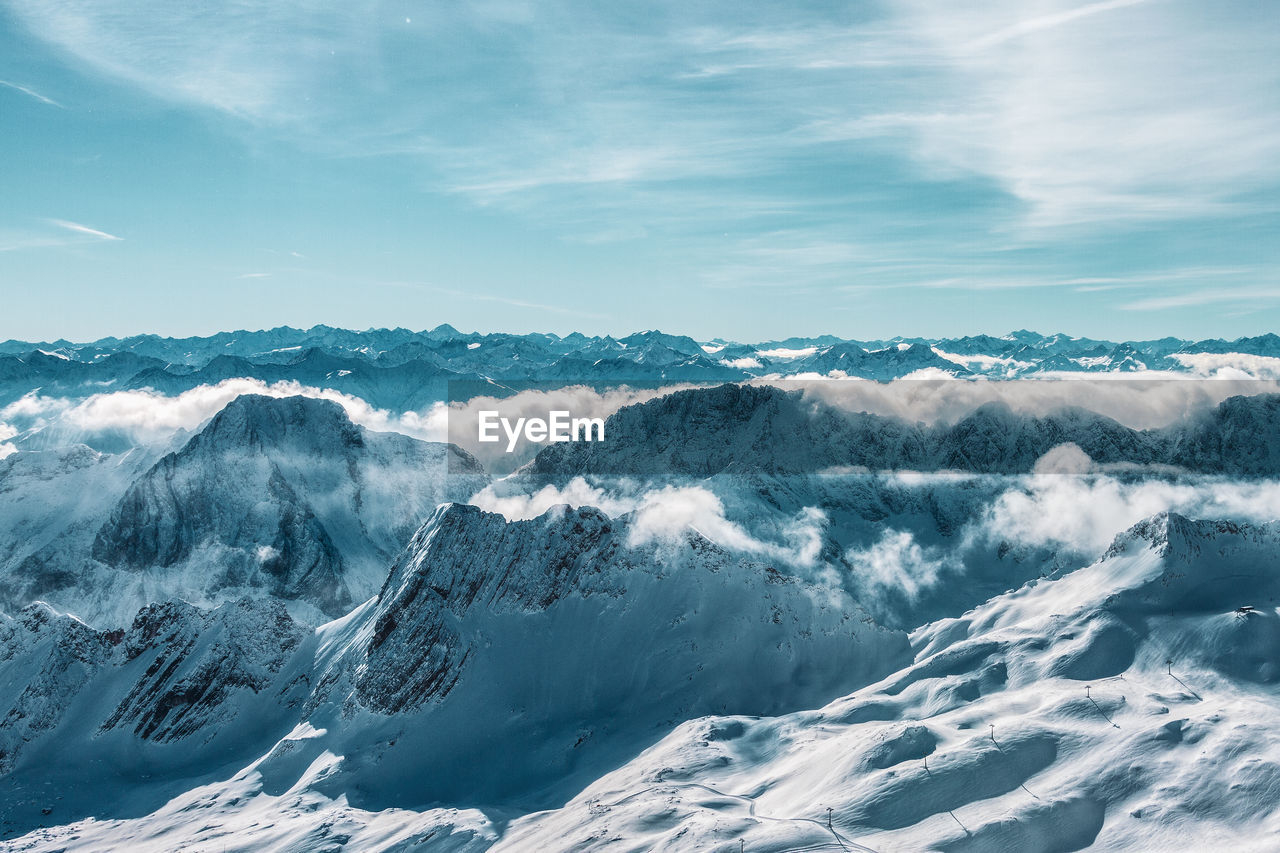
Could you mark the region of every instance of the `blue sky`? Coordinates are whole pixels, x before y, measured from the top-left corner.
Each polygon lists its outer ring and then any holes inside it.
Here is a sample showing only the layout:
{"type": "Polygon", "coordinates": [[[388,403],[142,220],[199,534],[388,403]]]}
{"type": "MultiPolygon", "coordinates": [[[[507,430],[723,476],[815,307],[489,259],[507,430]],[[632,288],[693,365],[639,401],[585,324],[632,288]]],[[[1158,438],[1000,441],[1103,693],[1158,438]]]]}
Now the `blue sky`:
{"type": "Polygon", "coordinates": [[[1159,0],[829,3],[367,2],[176,3],[167,0],[0,0],[0,337],[83,339],[143,332],[187,334],[282,325],[392,326],[620,333],[645,328],[749,340],[828,332],[853,337],[998,333],[1021,327],[1116,338],[1239,336],[1280,328],[1280,4],[1159,0]]]}

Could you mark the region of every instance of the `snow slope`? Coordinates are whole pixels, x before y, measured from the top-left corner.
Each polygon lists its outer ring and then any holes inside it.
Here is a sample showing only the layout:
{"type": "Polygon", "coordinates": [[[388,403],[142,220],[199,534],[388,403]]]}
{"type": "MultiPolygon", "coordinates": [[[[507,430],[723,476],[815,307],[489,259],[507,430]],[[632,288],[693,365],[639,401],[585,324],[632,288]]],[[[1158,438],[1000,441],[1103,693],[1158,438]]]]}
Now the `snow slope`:
{"type": "MultiPolygon", "coordinates": [[[[911,655],[897,671],[820,708],[774,716],[713,714],[678,724],[665,738],[593,782],[562,807],[520,816],[501,809],[364,810],[340,793],[359,789],[342,778],[354,756],[334,752],[330,733],[308,722],[289,730],[260,757],[145,814],[84,821],[33,831],[0,847],[13,850],[90,849],[128,839],[133,849],[328,849],[339,836],[370,850],[859,850],[1271,850],[1280,824],[1280,763],[1276,759],[1280,671],[1280,578],[1268,567],[1280,547],[1280,528],[1188,519],[1165,513],[1127,531],[1092,565],[1028,584],[957,617],[926,625],[911,635],[911,655]]],[[[319,632],[321,646],[358,633],[359,613],[319,632]]]]}
{"type": "Polygon", "coordinates": [[[927,850],[1273,850],[1280,825],[1280,706],[1280,576],[1270,569],[1280,544],[1280,526],[1253,527],[1164,515],[1143,522],[1121,537],[1101,560],[1085,568],[1005,594],[963,616],[927,625],[912,635],[913,665],[818,710],[771,718],[713,717],[688,722],[634,761],[597,781],[564,808],[517,820],[494,850],[704,849],[774,851],[820,849],[927,850]]]}
{"type": "Polygon", "coordinates": [[[280,602],[243,600],[208,611],[180,602],[144,608],[126,632],[101,632],[32,604],[7,630],[0,675],[10,699],[0,729],[8,748],[6,785],[16,793],[0,806],[0,821],[23,832],[41,824],[43,808],[57,808],[60,820],[124,818],[155,810],[184,790],[227,780],[303,723],[317,731],[290,756],[273,758],[269,792],[290,789],[307,766],[329,754],[333,765],[314,786],[322,794],[368,812],[438,803],[487,806],[518,813],[559,803],[687,718],[713,712],[776,713],[806,707],[883,675],[906,659],[907,635],[879,627],[843,592],[726,550],[693,533],[669,540],[644,540],[628,518],[611,519],[596,510],[559,507],[531,521],[515,522],[464,505],[446,504],[414,536],[377,596],[344,617],[311,633],[289,618],[280,602]]]}

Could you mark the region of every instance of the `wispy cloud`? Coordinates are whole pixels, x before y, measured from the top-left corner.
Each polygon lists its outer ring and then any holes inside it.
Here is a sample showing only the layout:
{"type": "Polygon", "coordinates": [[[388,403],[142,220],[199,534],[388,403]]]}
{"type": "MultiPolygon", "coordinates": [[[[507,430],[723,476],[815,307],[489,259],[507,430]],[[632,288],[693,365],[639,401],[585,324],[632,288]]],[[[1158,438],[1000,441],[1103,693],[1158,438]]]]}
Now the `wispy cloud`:
{"type": "Polygon", "coordinates": [[[1041,4],[1048,12],[1034,19],[1008,22],[1008,4],[986,3],[942,7],[917,5],[912,15],[921,37],[947,58],[947,74],[938,79],[939,95],[960,118],[950,123],[916,122],[904,128],[917,158],[940,169],[988,176],[1027,206],[1023,224],[1038,229],[1215,217],[1252,208],[1257,185],[1280,182],[1280,115],[1274,108],[1280,64],[1266,59],[1268,37],[1250,14],[1233,15],[1186,2],[1116,2],[1081,5],[1041,4]]]}
{"type": "MultiPolygon", "coordinates": [[[[1176,0],[1110,0],[1081,4],[1050,0],[1032,17],[1018,18],[1007,3],[948,4],[891,0],[884,18],[854,26],[817,12],[784,15],[758,10],[726,28],[722,15],[691,12],[641,21],[622,13],[583,15],[573,2],[553,2],[513,17],[491,6],[437,11],[406,24],[366,0],[319,12],[310,3],[284,2],[212,16],[151,0],[103,4],[82,0],[11,0],[11,5],[33,30],[114,76],[130,80],[163,97],[200,103],[261,125],[281,127],[338,150],[417,156],[423,161],[423,182],[495,204],[554,193],[577,209],[615,201],[630,188],[717,181],[766,187],[770,174],[794,175],[809,162],[836,174],[856,168],[867,152],[857,145],[836,151],[831,144],[901,137],[928,179],[963,173],[989,178],[1026,206],[1025,222],[1039,228],[1221,215],[1251,188],[1280,178],[1280,114],[1265,107],[1280,82],[1280,63],[1269,61],[1269,24],[1176,0]],[[462,33],[475,51],[456,49],[462,33]],[[449,51],[430,50],[436,41],[451,43],[449,51]]],[[[665,198],[652,192],[629,199],[652,213],[665,198]]]]}
{"type": "Polygon", "coordinates": [[[463,300],[494,303],[512,307],[560,315],[591,319],[605,319],[605,315],[559,305],[542,303],[485,292],[467,291],[417,282],[380,282],[381,286],[413,289],[432,292],[463,300]]]}
{"type": "Polygon", "coordinates": [[[121,241],[123,238],[114,235],[82,224],[67,220],[55,219],[48,219],[49,223],[58,227],[77,234],[83,235],[101,240],[112,241],[121,241]]]}
{"type": "Polygon", "coordinates": [[[1104,0],[1057,12],[1023,20],[995,31],[972,41],[966,47],[971,50],[981,50],[1037,32],[1057,27],[1094,15],[1143,3],[1150,0],[1104,0]]]}
{"type": "Polygon", "coordinates": [[[29,87],[18,84],[10,81],[0,80],[0,86],[2,86],[19,92],[44,104],[61,109],[67,109],[64,105],[48,97],[29,87]]]}
{"type": "Polygon", "coordinates": [[[1244,303],[1252,305],[1280,303],[1280,284],[1231,287],[1210,287],[1178,293],[1157,296],[1136,300],[1120,306],[1122,310],[1133,311],[1154,311],[1221,304],[1244,303]]]}
{"type": "MultiPolygon", "coordinates": [[[[946,288],[1076,287],[1085,293],[1128,287],[1103,271],[1092,276],[1087,251],[1076,266],[1015,259],[992,243],[1076,248],[1079,241],[1240,216],[1275,213],[1280,174],[1280,63],[1272,44],[1280,7],[1176,0],[1046,0],[1033,4],[889,0],[856,17],[820,5],[797,8],[723,3],[665,8],[661,15],[575,2],[455,4],[394,16],[375,0],[325,6],[299,0],[240,4],[212,16],[195,6],[152,0],[7,0],[8,7],[30,30],[99,72],[165,99],[219,112],[243,133],[346,159],[393,158],[410,184],[524,217],[561,239],[594,245],[645,238],[673,248],[694,280],[713,287],[781,285],[836,288],[905,283],[946,288]]],[[[575,316],[594,316],[574,309],[495,296],[493,302],[575,316]]],[[[1151,249],[1153,276],[1168,261],[1151,249]]]]}
{"type": "Polygon", "coordinates": [[[68,220],[54,219],[41,220],[42,227],[27,226],[11,229],[0,229],[0,252],[72,246],[82,245],[86,243],[115,242],[123,241],[121,237],[68,220]]]}

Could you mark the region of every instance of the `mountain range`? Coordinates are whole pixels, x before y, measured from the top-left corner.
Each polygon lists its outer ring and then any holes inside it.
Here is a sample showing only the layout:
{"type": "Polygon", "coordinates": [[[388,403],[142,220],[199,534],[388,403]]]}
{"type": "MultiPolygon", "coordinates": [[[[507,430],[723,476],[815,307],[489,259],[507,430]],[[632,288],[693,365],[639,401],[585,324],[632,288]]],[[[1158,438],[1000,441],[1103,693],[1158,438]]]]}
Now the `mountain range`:
{"type": "Polygon", "coordinates": [[[1271,340],[1110,344],[1028,333],[947,341],[791,339],[750,346],[646,332],[626,338],[464,335],[444,326],[431,332],[310,330],[4,346],[1,420],[27,418],[0,443],[0,851],[105,850],[637,851],[1270,849],[1280,826],[1280,574],[1280,397],[1272,383],[988,382],[1014,374],[1191,371],[1193,356],[1272,359],[1271,340]],[[456,444],[424,440],[427,407],[460,384],[496,395],[585,381],[659,381],[645,397],[617,397],[601,442],[546,445],[508,476],[456,444]],[[841,395],[764,377],[767,375],[968,377],[973,382],[837,384],[890,396],[841,395]],[[1037,390],[993,402],[987,389],[1037,390]]]}
{"type": "Polygon", "coordinates": [[[166,338],[153,335],[103,339],[88,343],[6,341],[0,344],[0,406],[38,387],[44,395],[82,396],[107,390],[149,388],[170,394],[235,377],[250,377],[266,382],[292,381],[352,394],[380,408],[405,412],[448,397],[449,382],[616,384],[620,382],[719,382],[778,376],[848,376],[884,380],[912,375],[1013,377],[1070,373],[1186,371],[1197,357],[1229,355],[1280,359],[1280,337],[1271,334],[1231,341],[1173,339],[1119,342],[1020,331],[999,337],[985,335],[948,339],[897,338],[862,342],[823,336],[745,344],[717,339],[706,342],[655,331],[612,337],[462,333],[445,324],[430,331],[387,330],[349,331],[322,326],[222,333],[208,337],[166,338]]]}

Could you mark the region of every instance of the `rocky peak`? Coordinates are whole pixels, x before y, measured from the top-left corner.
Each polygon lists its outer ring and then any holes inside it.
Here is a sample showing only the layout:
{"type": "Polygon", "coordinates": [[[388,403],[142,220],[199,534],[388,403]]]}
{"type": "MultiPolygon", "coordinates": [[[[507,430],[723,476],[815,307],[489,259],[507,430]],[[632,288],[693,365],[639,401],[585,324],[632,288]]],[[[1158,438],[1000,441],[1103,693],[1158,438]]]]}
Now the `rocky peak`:
{"type": "Polygon", "coordinates": [[[273,397],[258,395],[242,395],[229,402],[187,446],[193,450],[206,447],[304,447],[322,451],[338,447],[358,447],[363,444],[362,429],[350,421],[342,407],[332,401],[303,396],[273,397]]]}

